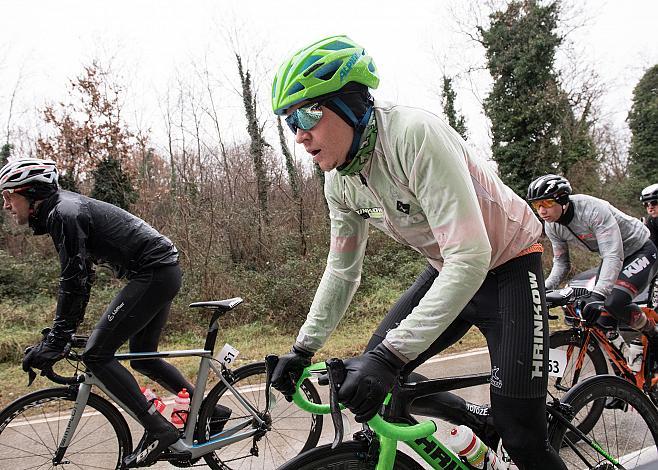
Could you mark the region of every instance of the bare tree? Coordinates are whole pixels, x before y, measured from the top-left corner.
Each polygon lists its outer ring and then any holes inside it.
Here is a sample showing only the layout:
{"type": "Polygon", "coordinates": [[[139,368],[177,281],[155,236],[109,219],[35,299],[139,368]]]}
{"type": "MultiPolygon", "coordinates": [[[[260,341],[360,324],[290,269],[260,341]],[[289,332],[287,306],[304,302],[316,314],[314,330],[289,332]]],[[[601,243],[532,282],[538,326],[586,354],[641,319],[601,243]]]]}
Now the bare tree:
{"type": "Polygon", "coordinates": [[[303,206],[303,201],[301,194],[299,179],[299,175],[295,166],[293,158],[285,138],[283,127],[281,123],[281,118],[277,116],[277,126],[281,148],[284,156],[293,199],[298,208],[298,213],[297,217],[298,225],[298,229],[300,240],[300,255],[306,255],[306,236],[304,227],[303,206]]]}
{"type": "Polygon", "coordinates": [[[267,177],[267,173],[264,160],[265,147],[268,145],[263,136],[263,127],[258,123],[257,110],[257,102],[253,92],[251,76],[251,71],[243,69],[242,60],[240,55],[235,55],[242,88],[242,95],[244,108],[247,121],[247,129],[251,140],[250,149],[255,172],[258,198],[259,216],[259,236],[264,242],[264,228],[270,224],[270,218],[268,210],[268,190],[270,184],[267,177]]]}

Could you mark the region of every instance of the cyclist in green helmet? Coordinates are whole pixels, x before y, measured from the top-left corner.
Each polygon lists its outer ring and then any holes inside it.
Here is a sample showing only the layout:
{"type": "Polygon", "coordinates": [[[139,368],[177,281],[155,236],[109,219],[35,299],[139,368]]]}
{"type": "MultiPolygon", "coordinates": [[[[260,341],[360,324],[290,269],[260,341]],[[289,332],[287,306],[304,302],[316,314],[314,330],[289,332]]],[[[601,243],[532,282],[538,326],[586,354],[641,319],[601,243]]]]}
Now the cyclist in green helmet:
{"type": "MultiPolygon", "coordinates": [[[[273,373],[272,385],[288,396],[294,392],[294,380],[338,324],[359,284],[369,225],[373,225],[397,241],[418,251],[428,260],[428,267],[390,310],[373,335],[363,355],[345,361],[347,376],[339,391],[339,400],[351,409],[359,422],[365,422],[378,412],[386,395],[400,375],[408,378],[419,365],[462,337],[473,324],[486,336],[491,362],[491,413],[506,450],[521,469],[567,469],[547,441],[545,414],[548,344],[544,283],[541,264],[541,226],[528,205],[499,179],[492,167],[473,153],[460,136],[441,119],[428,111],[374,100],[368,91],[377,87],[379,80],[374,62],[363,48],[346,36],[332,36],[301,49],[281,65],[273,82],[272,99],[274,113],[284,116],[296,139],[326,173],[325,196],[331,213],[331,244],[326,268],[308,314],[290,353],[281,357],[273,373]]],[[[475,428],[477,434],[488,430],[468,413],[465,400],[443,396],[438,400],[464,412],[451,417],[475,428]]],[[[480,434],[490,444],[494,437],[480,434]]]]}

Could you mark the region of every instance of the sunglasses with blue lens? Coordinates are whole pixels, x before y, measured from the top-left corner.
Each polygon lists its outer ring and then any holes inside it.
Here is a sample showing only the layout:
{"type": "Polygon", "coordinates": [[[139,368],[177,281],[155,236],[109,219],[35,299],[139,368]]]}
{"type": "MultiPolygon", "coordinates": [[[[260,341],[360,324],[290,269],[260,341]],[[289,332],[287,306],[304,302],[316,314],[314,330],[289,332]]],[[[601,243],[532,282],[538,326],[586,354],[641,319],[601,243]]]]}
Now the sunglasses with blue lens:
{"type": "Polygon", "coordinates": [[[290,114],[285,120],[287,124],[293,133],[296,134],[298,129],[301,129],[307,131],[315,127],[323,116],[322,108],[320,103],[313,103],[306,106],[300,107],[290,114]]]}

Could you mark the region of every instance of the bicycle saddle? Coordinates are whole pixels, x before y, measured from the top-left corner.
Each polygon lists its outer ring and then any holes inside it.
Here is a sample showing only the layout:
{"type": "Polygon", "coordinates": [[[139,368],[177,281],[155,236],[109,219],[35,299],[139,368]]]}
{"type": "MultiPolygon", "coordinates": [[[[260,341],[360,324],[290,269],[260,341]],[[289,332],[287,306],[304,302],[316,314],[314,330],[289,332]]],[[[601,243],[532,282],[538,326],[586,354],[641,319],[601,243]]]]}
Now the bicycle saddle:
{"type": "Polygon", "coordinates": [[[243,299],[239,297],[232,298],[218,301],[208,301],[196,302],[189,304],[189,308],[204,308],[218,310],[222,312],[226,312],[231,310],[243,302],[243,299]]]}

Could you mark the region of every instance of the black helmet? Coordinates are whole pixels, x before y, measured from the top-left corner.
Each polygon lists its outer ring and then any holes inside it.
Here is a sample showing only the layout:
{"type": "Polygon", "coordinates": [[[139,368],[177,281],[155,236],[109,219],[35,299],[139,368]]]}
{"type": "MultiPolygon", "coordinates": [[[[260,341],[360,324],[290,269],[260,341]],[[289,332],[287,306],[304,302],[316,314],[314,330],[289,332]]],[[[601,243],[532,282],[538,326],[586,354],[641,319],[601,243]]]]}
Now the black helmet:
{"type": "Polygon", "coordinates": [[[640,202],[645,202],[654,200],[658,200],[658,184],[653,184],[648,186],[643,189],[639,198],[640,202]]]}
{"type": "Polygon", "coordinates": [[[572,189],[568,180],[562,176],[552,174],[548,174],[537,178],[528,186],[527,199],[529,202],[547,199],[554,199],[558,204],[563,205],[569,201],[569,195],[572,194],[572,189]]]}

